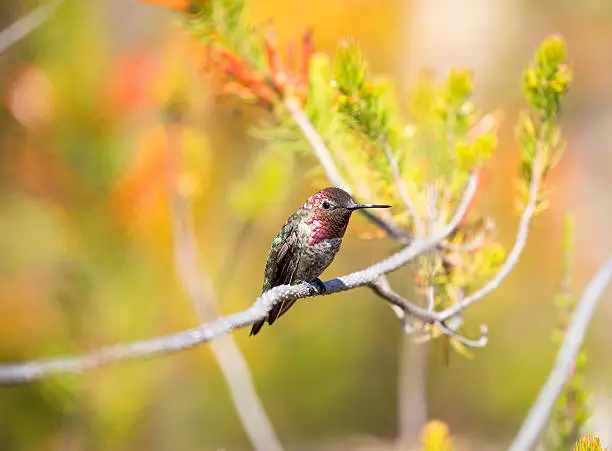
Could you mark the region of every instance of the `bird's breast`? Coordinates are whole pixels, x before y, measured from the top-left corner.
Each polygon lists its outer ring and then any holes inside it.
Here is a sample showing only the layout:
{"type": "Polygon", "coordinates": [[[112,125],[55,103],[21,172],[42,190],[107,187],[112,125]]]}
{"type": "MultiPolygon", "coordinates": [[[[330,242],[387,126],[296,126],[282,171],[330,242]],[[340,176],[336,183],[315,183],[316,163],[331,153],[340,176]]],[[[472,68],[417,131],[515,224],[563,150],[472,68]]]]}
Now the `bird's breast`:
{"type": "Polygon", "coordinates": [[[318,214],[311,215],[304,223],[309,227],[308,245],[313,245],[323,241],[335,239],[341,239],[345,234],[350,216],[350,211],[333,216],[323,217],[322,215],[318,214]]]}
{"type": "Polygon", "coordinates": [[[306,281],[312,281],[319,277],[323,272],[333,261],[340,247],[342,240],[341,238],[324,239],[312,245],[305,246],[301,254],[296,275],[295,280],[306,281]]]}

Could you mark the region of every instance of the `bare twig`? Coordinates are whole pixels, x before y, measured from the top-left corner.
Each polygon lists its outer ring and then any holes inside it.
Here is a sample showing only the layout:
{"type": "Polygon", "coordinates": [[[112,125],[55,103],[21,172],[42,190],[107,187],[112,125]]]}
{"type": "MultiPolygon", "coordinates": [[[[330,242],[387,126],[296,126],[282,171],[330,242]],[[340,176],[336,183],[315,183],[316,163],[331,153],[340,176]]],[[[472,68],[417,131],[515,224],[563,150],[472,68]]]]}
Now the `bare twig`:
{"type": "MultiPolygon", "coordinates": [[[[341,188],[350,193],[352,189],[346,182],[338,170],[332,156],[323,139],[304,112],[296,99],[288,97],[284,102],[287,109],[293,120],[300,129],[313,150],[316,157],[324,170],[329,181],[334,185],[341,188]]],[[[411,240],[410,235],[385,221],[366,209],[362,209],[360,212],[387,234],[403,244],[409,244],[411,240]]]]}
{"type": "Polygon", "coordinates": [[[330,152],[322,138],[304,112],[296,99],[290,97],[285,99],[285,105],[293,120],[300,129],[309,143],[316,157],[319,161],[331,183],[336,186],[350,193],[350,187],[345,181],[338,170],[336,165],[330,152]]]}
{"type": "Polygon", "coordinates": [[[394,306],[398,307],[404,313],[420,319],[426,319],[430,318],[430,312],[408,301],[392,289],[385,277],[379,277],[368,285],[374,292],[394,306]]]}
{"type": "MultiPolygon", "coordinates": [[[[481,325],[481,337],[476,340],[469,339],[460,335],[456,330],[448,326],[444,322],[432,317],[430,311],[421,308],[407,300],[392,289],[384,277],[381,277],[369,284],[370,288],[381,297],[411,316],[432,324],[457,341],[469,347],[482,347],[486,346],[488,339],[488,329],[486,325],[481,325]]],[[[404,323],[406,329],[406,318],[400,318],[404,323]]],[[[412,326],[410,326],[410,332],[412,332],[412,326]]]]}
{"type": "MultiPolygon", "coordinates": [[[[115,362],[127,360],[150,358],[191,348],[252,324],[264,318],[272,307],[283,300],[311,297],[321,294],[317,285],[304,282],[296,285],[284,285],[276,287],[262,294],[251,307],[240,312],[222,317],[193,329],[151,339],[106,347],[75,357],[35,360],[0,365],[0,385],[24,383],[57,374],[68,373],[78,373],[115,362]]],[[[477,173],[470,175],[463,198],[452,219],[442,231],[434,237],[417,241],[386,259],[367,268],[336,279],[325,282],[325,294],[331,294],[369,285],[382,275],[397,270],[424,253],[434,248],[454,230],[465,214],[476,189],[478,181],[477,173]]],[[[418,318],[424,321],[440,320],[435,312],[430,313],[418,318]]]]}
{"type": "Polygon", "coordinates": [[[525,420],[520,430],[509,449],[513,451],[527,451],[533,449],[547,421],[556,401],[567,380],[583,341],[591,319],[601,297],[612,280],[612,258],[609,258],[596,274],[585,289],[577,306],[561,347],[558,354],[556,362],[548,378],[525,420]]]}
{"type": "Polygon", "coordinates": [[[425,292],[427,301],[427,311],[429,311],[430,312],[434,310],[435,304],[435,289],[433,286],[429,285],[425,288],[425,292]]]}
{"type": "Polygon", "coordinates": [[[385,143],[384,148],[387,159],[391,168],[395,183],[399,193],[408,211],[413,219],[415,228],[415,236],[418,238],[424,236],[425,228],[422,219],[414,202],[413,201],[403,180],[400,173],[397,161],[390,146],[385,143]]]}
{"type": "Polygon", "coordinates": [[[27,36],[49,19],[58,7],[62,4],[64,0],[53,0],[47,4],[39,7],[22,17],[0,32],[0,53],[2,53],[15,44],[27,36]]]}
{"type": "Polygon", "coordinates": [[[525,247],[531,222],[536,212],[538,195],[542,176],[543,162],[544,153],[540,149],[535,157],[527,204],[519,222],[515,243],[501,268],[490,281],[477,291],[466,297],[460,302],[440,312],[441,319],[445,320],[457,314],[462,310],[494,291],[511,272],[517,264],[525,247]]]}
{"type": "MultiPolygon", "coordinates": [[[[430,236],[434,235],[436,231],[437,217],[438,212],[437,212],[436,208],[439,192],[436,184],[430,184],[427,188],[427,208],[426,227],[423,232],[430,236]]],[[[434,310],[435,306],[436,292],[435,287],[431,285],[431,280],[429,280],[425,290],[427,305],[427,310],[430,312],[434,310]]],[[[431,275],[427,278],[431,279],[431,275]]]]}
{"type": "MultiPolygon", "coordinates": [[[[242,424],[254,449],[262,451],[282,451],[283,448],[257,394],[247,362],[231,335],[219,338],[211,343],[211,349],[227,382],[232,399],[242,424]]],[[[193,303],[201,322],[214,321],[218,316],[218,308],[212,283],[208,274],[202,271],[198,262],[197,251],[197,241],[194,234],[193,217],[188,200],[178,193],[174,194],[172,222],[173,226],[174,249],[177,271],[193,303]]]]}
{"type": "Polygon", "coordinates": [[[456,341],[468,347],[475,348],[481,348],[486,346],[488,342],[488,328],[485,324],[481,324],[480,329],[480,337],[477,339],[469,339],[461,335],[455,330],[447,326],[444,321],[440,321],[435,323],[444,333],[456,341]]]}

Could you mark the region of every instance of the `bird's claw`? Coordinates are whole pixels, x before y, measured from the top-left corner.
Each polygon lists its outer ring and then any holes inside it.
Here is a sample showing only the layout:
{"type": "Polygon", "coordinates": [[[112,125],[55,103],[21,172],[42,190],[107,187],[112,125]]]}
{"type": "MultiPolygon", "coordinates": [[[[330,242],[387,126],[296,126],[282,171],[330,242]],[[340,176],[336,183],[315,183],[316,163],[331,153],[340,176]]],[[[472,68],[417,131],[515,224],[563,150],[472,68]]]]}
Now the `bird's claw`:
{"type": "Polygon", "coordinates": [[[323,282],[318,278],[313,281],[314,285],[316,285],[318,292],[318,294],[325,294],[326,292],[326,288],[323,282]]]}

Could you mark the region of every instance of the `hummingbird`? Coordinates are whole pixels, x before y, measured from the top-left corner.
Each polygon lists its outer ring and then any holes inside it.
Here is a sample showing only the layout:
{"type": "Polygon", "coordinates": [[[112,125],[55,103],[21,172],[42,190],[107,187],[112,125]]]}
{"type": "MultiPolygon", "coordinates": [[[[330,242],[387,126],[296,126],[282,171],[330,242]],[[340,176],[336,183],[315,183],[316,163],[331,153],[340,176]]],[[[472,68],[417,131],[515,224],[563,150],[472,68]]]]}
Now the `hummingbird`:
{"type": "MultiPolygon", "coordinates": [[[[317,283],[324,291],[324,286],[319,277],[332,262],[339,249],[352,214],[355,210],[370,208],[389,208],[390,205],[356,203],[349,193],[337,187],[327,187],[310,196],[302,206],[290,216],[272,242],[265,268],[262,293],[276,286],[287,284],[296,284],[304,281],[317,283]]],[[[250,335],[257,335],[267,319],[269,326],[292,307],[296,300],[284,300],[274,306],[265,318],[253,324],[250,335]]]]}

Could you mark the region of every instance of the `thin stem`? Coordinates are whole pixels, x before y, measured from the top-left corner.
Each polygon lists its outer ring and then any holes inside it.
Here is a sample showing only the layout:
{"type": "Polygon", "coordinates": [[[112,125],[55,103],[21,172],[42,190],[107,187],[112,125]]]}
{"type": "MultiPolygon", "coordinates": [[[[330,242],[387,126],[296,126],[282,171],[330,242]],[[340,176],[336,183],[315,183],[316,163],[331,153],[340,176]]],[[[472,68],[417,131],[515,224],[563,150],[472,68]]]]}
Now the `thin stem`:
{"type": "Polygon", "coordinates": [[[535,446],[548,420],[550,414],[569,376],[577,355],[581,347],[590,322],[599,301],[612,280],[612,258],[609,258],[597,272],[584,291],[576,308],[572,319],[557,357],[556,363],[513,442],[510,447],[509,451],[529,451],[535,446]]]}
{"type": "Polygon", "coordinates": [[[345,181],[341,175],[334,161],[332,156],[323,139],[301,108],[297,100],[293,98],[285,98],[285,105],[293,120],[300,129],[309,143],[316,157],[319,161],[325,172],[327,177],[332,184],[350,193],[350,187],[345,181]]]}
{"type": "MultiPolygon", "coordinates": [[[[488,339],[488,329],[486,325],[481,325],[481,337],[476,340],[472,340],[459,335],[456,330],[450,327],[443,322],[430,317],[431,312],[423,309],[408,301],[392,289],[385,278],[381,277],[373,282],[369,285],[372,290],[381,297],[389,302],[393,306],[410,315],[417,318],[424,319],[429,318],[427,321],[432,323],[446,334],[453,338],[457,341],[469,347],[482,347],[486,346],[488,339]]],[[[400,318],[404,323],[406,327],[405,318],[400,318]]],[[[410,329],[411,333],[414,330],[410,329]]]]}
{"type": "Polygon", "coordinates": [[[429,317],[429,312],[413,303],[409,302],[403,297],[391,289],[391,288],[386,278],[379,278],[369,284],[369,287],[378,295],[387,301],[392,305],[399,307],[403,313],[419,318],[424,319],[429,317]]]}
{"type": "Polygon", "coordinates": [[[65,0],[53,0],[47,4],[39,7],[22,17],[0,32],[0,53],[2,53],[15,44],[25,38],[51,17],[56,10],[65,0]]]}
{"type": "Polygon", "coordinates": [[[435,290],[433,286],[429,285],[425,288],[426,297],[427,301],[427,311],[431,312],[434,310],[435,304],[435,290]]]}
{"type": "Polygon", "coordinates": [[[486,346],[488,342],[488,328],[484,323],[480,327],[480,337],[477,339],[469,339],[463,336],[458,334],[455,330],[449,327],[443,322],[437,322],[436,325],[438,327],[447,335],[453,339],[464,345],[468,347],[475,348],[481,348],[486,346]]]}
{"type": "Polygon", "coordinates": [[[401,176],[397,161],[390,146],[385,143],[384,148],[387,159],[391,168],[395,183],[401,198],[408,211],[413,219],[415,230],[415,236],[418,238],[424,236],[425,232],[423,221],[415,205],[401,176]]]}

